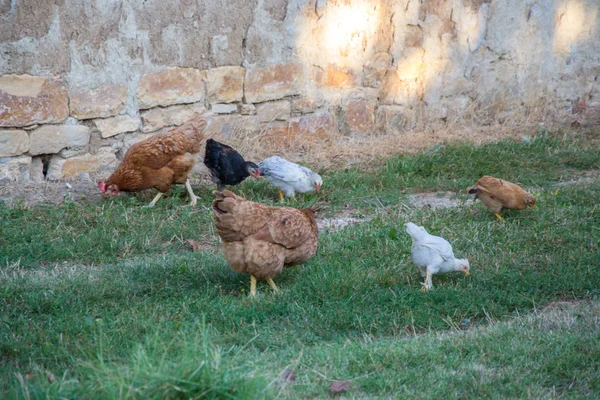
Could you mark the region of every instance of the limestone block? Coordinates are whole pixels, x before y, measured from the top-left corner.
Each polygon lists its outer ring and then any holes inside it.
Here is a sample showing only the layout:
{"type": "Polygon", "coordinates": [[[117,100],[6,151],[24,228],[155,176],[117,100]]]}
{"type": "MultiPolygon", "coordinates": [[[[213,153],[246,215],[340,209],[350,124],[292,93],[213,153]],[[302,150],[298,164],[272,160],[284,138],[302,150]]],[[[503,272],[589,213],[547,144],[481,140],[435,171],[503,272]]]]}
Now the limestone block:
{"type": "Polygon", "coordinates": [[[418,104],[424,95],[424,85],[418,78],[418,73],[420,65],[413,70],[403,65],[398,68],[389,68],[383,80],[382,85],[381,103],[386,104],[395,104],[407,106],[418,104]]]}
{"type": "Polygon", "coordinates": [[[413,117],[415,115],[414,111],[403,106],[391,105],[383,105],[378,107],[376,114],[376,129],[381,132],[395,135],[403,133],[414,128],[415,121],[413,117]]]}
{"type": "Polygon", "coordinates": [[[445,83],[441,89],[442,96],[452,97],[464,94],[469,92],[473,89],[474,85],[471,81],[459,76],[460,77],[454,77],[450,79],[445,83]]]}
{"type": "Polygon", "coordinates": [[[115,117],[94,120],[95,125],[101,133],[102,138],[106,138],[114,136],[122,133],[131,132],[138,130],[140,126],[140,118],[132,117],[128,115],[120,115],[115,117]]]}
{"type": "Polygon", "coordinates": [[[125,108],[127,100],[127,87],[123,85],[104,85],[95,89],[84,89],[78,88],[70,92],[70,107],[72,116],[81,120],[85,119],[100,118],[106,118],[120,114],[125,108]]]}
{"type": "Polygon", "coordinates": [[[295,118],[289,121],[290,130],[294,136],[309,135],[313,137],[322,138],[334,135],[339,133],[336,118],[330,113],[324,113],[322,114],[314,114],[295,118]]]}
{"type": "Polygon", "coordinates": [[[321,91],[317,91],[311,94],[306,94],[294,99],[292,106],[292,111],[304,114],[313,112],[320,107],[324,105],[325,100],[321,91]]]}
{"type": "Polygon", "coordinates": [[[204,97],[204,89],[201,71],[191,68],[170,68],[164,71],[151,73],[143,75],[138,84],[137,95],[138,104],[140,109],[147,109],[158,106],[166,106],[170,105],[191,103],[203,101],[204,97]]]}
{"type": "Polygon", "coordinates": [[[257,105],[256,110],[257,115],[260,122],[269,122],[277,120],[286,120],[290,117],[291,111],[291,105],[289,101],[283,100],[280,101],[264,103],[257,105]]]}
{"type": "Polygon", "coordinates": [[[290,145],[295,143],[310,142],[323,139],[338,134],[337,122],[334,116],[330,113],[325,113],[321,114],[315,114],[292,118],[286,122],[277,122],[270,124],[264,128],[264,136],[277,145],[290,145]]]}
{"type": "Polygon", "coordinates": [[[5,181],[27,182],[29,180],[31,163],[32,158],[29,156],[21,156],[17,157],[10,157],[0,158],[0,182],[5,181]]]}
{"type": "Polygon", "coordinates": [[[50,162],[46,177],[49,180],[71,179],[81,174],[85,174],[96,173],[103,170],[115,170],[117,163],[116,156],[111,152],[103,152],[96,155],[86,154],[82,156],[65,159],[55,155],[50,162]]]}
{"type": "Polygon", "coordinates": [[[26,131],[22,130],[0,130],[0,157],[15,156],[22,154],[28,151],[30,146],[30,140],[28,135],[26,131]]]}
{"type": "Polygon", "coordinates": [[[67,90],[56,81],[47,78],[27,75],[5,75],[0,77],[0,127],[20,127],[42,123],[58,123],[65,120],[69,115],[67,90]]]}
{"type": "Polygon", "coordinates": [[[178,126],[192,119],[195,115],[199,115],[207,111],[203,104],[198,103],[196,104],[178,106],[174,106],[163,108],[156,108],[143,113],[141,114],[143,125],[142,132],[148,132],[154,131],[169,126],[178,126]]]}
{"type": "Polygon", "coordinates": [[[44,173],[44,168],[43,161],[41,155],[36,157],[32,157],[30,169],[30,173],[29,180],[33,182],[41,182],[45,180],[44,173]]]}
{"type": "Polygon", "coordinates": [[[244,86],[245,96],[245,100],[250,103],[261,102],[280,99],[286,96],[299,94],[303,83],[302,68],[301,64],[290,63],[285,64],[276,64],[263,68],[250,68],[246,70],[244,86]]]}
{"type": "Polygon", "coordinates": [[[351,132],[355,132],[363,134],[368,134],[373,133],[375,120],[375,108],[376,104],[375,101],[355,99],[349,100],[345,103],[343,108],[344,118],[344,126],[347,131],[351,132]]]}
{"type": "Polygon", "coordinates": [[[256,114],[256,107],[252,104],[248,104],[244,103],[240,105],[240,113],[243,115],[252,115],[256,114]]]}
{"type": "Polygon", "coordinates": [[[243,91],[245,68],[237,66],[226,66],[203,71],[203,76],[206,82],[207,97],[208,103],[228,103],[241,101],[243,96],[243,91]]]}
{"type": "Polygon", "coordinates": [[[365,86],[372,87],[379,87],[392,61],[391,54],[382,52],[376,54],[364,65],[363,72],[363,82],[365,86]]]}
{"type": "Polygon", "coordinates": [[[225,115],[219,115],[210,119],[210,124],[206,130],[206,136],[219,135],[226,140],[241,134],[258,132],[259,129],[258,118],[255,116],[225,115]]]}
{"type": "Polygon", "coordinates": [[[341,88],[348,88],[355,87],[360,85],[360,79],[352,69],[345,67],[341,67],[335,64],[329,64],[326,69],[321,84],[326,87],[341,88]]]}
{"type": "Polygon", "coordinates": [[[85,146],[89,143],[90,135],[90,131],[88,127],[80,125],[46,125],[32,131],[30,136],[31,142],[29,153],[32,155],[47,154],[53,154],[58,152],[65,148],[75,148],[85,146]]]}
{"type": "Polygon", "coordinates": [[[215,113],[216,114],[229,114],[237,112],[237,105],[235,104],[213,104],[211,107],[211,111],[215,113]]]}

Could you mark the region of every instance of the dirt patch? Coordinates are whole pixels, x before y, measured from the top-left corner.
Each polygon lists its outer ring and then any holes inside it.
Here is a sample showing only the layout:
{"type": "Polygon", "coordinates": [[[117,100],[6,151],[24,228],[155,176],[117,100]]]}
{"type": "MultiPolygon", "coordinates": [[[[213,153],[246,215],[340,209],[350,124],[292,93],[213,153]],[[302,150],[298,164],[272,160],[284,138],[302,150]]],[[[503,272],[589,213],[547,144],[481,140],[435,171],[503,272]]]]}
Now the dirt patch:
{"type": "MultiPolygon", "coordinates": [[[[98,188],[96,181],[91,179],[76,178],[72,180],[59,182],[50,182],[50,181],[26,183],[4,182],[0,185],[0,202],[4,202],[12,206],[21,203],[26,206],[38,204],[59,204],[67,201],[96,203],[103,201],[103,194],[98,188]]],[[[192,186],[207,185],[214,188],[214,184],[206,178],[202,176],[191,179],[192,186]]],[[[153,189],[149,189],[144,191],[136,193],[135,196],[142,195],[148,202],[156,195],[157,191],[153,189]]],[[[131,196],[131,193],[122,193],[118,196],[131,196]]]]}
{"type": "Polygon", "coordinates": [[[571,178],[560,182],[555,185],[557,186],[563,186],[581,184],[587,184],[596,182],[600,180],[600,170],[586,170],[582,172],[581,176],[575,178],[571,178]]]}
{"type": "Polygon", "coordinates": [[[340,217],[338,218],[330,218],[318,219],[317,223],[319,230],[322,230],[330,232],[336,232],[341,230],[347,227],[347,226],[372,221],[373,217],[356,218],[352,217],[340,217]]]}
{"type": "Polygon", "coordinates": [[[431,193],[424,193],[414,194],[409,196],[409,204],[417,208],[428,208],[434,210],[436,209],[457,207],[464,204],[464,200],[460,200],[456,198],[454,193],[450,192],[435,192],[431,193]]]}
{"type": "Polygon", "coordinates": [[[96,202],[102,200],[102,194],[98,189],[96,183],[89,181],[78,181],[76,182],[42,182],[22,184],[12,183],[6,183],[0,186],[0,200],[12,205],[23,202],[22,203],[27,206],[40,203],[58,204],[68,200],[79,202],[86,201],[96,202]]]}

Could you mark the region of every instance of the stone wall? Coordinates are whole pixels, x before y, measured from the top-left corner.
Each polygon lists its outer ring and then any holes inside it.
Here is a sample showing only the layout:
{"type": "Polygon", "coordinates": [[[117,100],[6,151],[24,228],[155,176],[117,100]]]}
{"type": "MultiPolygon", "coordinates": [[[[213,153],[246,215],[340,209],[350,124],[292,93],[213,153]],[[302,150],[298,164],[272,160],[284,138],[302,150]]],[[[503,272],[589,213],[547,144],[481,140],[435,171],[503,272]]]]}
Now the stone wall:
{"type": "Polygon", "coordinates": [[[290,143],[296,138],[321,138],[340,135],[405,134],[418,125],[436,121],[490,123],[553,121],[566,124],[593,121],[600,109],[600,3],[596,0],[397,0],[144,0],[0,0],[0,180],[70,179],[84,172],[105,175],[114,169],[125,150],[136,141],[184,122],[194,113],[208,108],[216,114],[209,132],[229,139],[243,131],[290,143]]]}

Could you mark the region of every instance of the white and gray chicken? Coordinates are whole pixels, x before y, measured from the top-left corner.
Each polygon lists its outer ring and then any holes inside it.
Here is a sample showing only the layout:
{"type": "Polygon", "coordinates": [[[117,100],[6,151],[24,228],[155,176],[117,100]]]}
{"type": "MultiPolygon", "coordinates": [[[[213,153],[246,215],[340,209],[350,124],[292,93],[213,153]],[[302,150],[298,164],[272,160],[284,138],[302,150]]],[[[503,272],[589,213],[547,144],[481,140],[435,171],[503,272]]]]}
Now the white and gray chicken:
{"type": "Polygon", "coordinates": [[[408,222],[406,225],[406,232],[412,237],[412,252],[413,260],[419,269],[422,275],[425,279],[422,290],[427,291],[433,287],[431,278],[434,274],[458,271],[470,276],[470,267],[468,259],[459,259],[455,258],[452,247],[448,241],[438,236],[430,235],[424,227],[408,222]]]}
{"type": "Polygon", "coordinates": [[[280,198],[283,202],[283,196],[290,198],[294,198],[296,192],[302,193],[319,192],[323,181],[320,175],[310,169],[286,160],[278,156],[273,156],[264,160],[258,164],[261,174],[265,176],[271,183],[279,189],[280,198]]]}

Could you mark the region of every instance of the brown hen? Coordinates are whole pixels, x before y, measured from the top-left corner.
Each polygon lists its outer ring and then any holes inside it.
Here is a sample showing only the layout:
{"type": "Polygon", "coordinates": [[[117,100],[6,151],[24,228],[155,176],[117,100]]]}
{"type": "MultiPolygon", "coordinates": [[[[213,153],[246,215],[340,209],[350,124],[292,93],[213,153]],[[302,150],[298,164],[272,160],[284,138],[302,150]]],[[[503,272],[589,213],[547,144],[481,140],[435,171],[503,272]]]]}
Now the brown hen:
{"type": "Polygon", "coordinates": [[[529,206],[535,208],[536,204],[536,198],[532,195],[524,190],[518,185],[510,182],[489,176],[484,176],[478,180],[476,184],[467,189],[469,194],[475,194],[475,199],[479,199],[492,213],[494,213],[498,220],[502,220],[500,213],[503,209],[515,209],[522,210],[529,206]]]}
{"type": "Polygon", "coordinates": [[[197,201],[188,179],[188,175],[196,163],[196,156],[200,151],[204,138],[204,131],[207,125],[207,119],[211,114],[205,114],[190,121],[163,134],[156,135],[132,145],[126,153],[122,162],[114,173],[104,182],[99,182],[98,187],[106,194],[115,195],[122,191],[133,192],[151,188],[156,188],[159,192],[147,207],[153,207],[163,194],[171,189],[173,184],[184,184],[191,198],[191,206],[195,205],[197,201]]]}
{"type": "Polygon", "coordinates": [[[298,209],[287,207],[273,207],[249,201],[225,189],[223,192],[214,191],[215,197],[212,207],[218,233],[223,243],[223,253],[229,265],[237,272],[251,274],[251,295],[256,296],[256,279],[264,279],[274,290],[278,290],[272,279],[285,267],[304,263],[316,254],[318,245],[318,229],[313,209],[298,209]]]}

